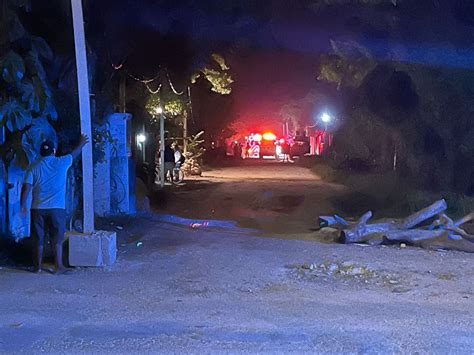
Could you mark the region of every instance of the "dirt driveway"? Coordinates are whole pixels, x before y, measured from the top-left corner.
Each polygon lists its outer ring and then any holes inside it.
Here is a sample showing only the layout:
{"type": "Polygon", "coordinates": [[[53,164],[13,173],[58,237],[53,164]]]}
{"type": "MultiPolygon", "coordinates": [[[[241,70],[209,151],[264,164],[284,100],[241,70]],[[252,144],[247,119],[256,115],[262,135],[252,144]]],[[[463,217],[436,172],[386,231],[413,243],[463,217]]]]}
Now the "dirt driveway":
{"type": "MultiPolygon", "coordinates": [[[[457,252],[431,251],[414,248],[351,246],[323,243],[310,239],[317,213],[332,207],[326,191],[340,192],[343,187],[327,185],[319,181],[261,180],[233,181],[233,174],[223,170],[220,177],[207,176],[203,179],[155,196],[162,211],[134,218],[121,218],[100,221],[99,228],[117,231],[119,252],[117,264],[105,269],[78,268],[70,275],[32,274],[22,267],[0,258],[0,353],[336,353],[472,353],[474,348],[474,293],[472,264],[474,255],[457,252]],[[299,225],[291,223],[292,216],[300,216],[299,225]],[[237,211],[241,213],[236,219],[225,219],[237,211]],[[303,207],[310,209],[307,214],[299,214],[303,207]],[[305,196],[294,200],[284,196],[305,196]],[[281,234],[272,234],[272,228],[280,230],[281,234]]],[[[274,172],[290,169],[286,173],[301,171],[298,167],[276,167],[274,172]]]]}

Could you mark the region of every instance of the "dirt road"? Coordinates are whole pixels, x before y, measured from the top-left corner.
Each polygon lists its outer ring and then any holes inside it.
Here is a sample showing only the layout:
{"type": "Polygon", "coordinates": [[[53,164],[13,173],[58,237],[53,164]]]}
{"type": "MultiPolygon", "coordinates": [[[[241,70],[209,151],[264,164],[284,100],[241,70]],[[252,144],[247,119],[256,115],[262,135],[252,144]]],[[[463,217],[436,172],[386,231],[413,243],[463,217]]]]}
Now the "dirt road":
{"type": "MultiPolygon", "coordinates": [[[[332,188],[335,194],[344,191],[342,187],[305,179],[259,180],[257,172],[244,182],[235,178],[234,169],[206,173],[205,179],[156,195],[162,212],[136,218],[122,218],[102,222],[102,229],[117,229],[119,251],[117,264],[107,269],[76,269],[71,275],[31,274],[20,267],[4,261],[0,270],[0,353],[9,353],[216,353],[267,352],[322,353],[472,353],[474,349],[473,335],[474,317],[473,255],[456,252],[430,251],[412,248],[349,246],[297,239],[299,235],[309,240],[316,213],[332,205],[325,191],[332,188]],[[271,235],[272,222],[287,221],[302,206],[314,208],[299,222],[309,221],[303,226],[289,224],[286,233],[271,235]],[[219,218],[239,211],[238,203],[247,205],[238,220],[219,218]],[[281,196],[294,196],[294,192],[306,198],[290,203],[281,196]],[[276,210],[268,217],[267,200],[277,204],[276,210]],[[266,200],[261,198],[260,189],[267,189],[266,200]],[[215,200],[216,206],[207,205],[215,200]]],[[[299,171],[309,177],[308,172],[297,167],[275,167],[274,172],[286,172],[288,177],[299,171]]]]}
{"type": "Polygon", "coordinates": [[[158,194],[154,200],[156,209],[163,213],[171,213],[191,218],[230,220],[236,221],[240,227],[257,229],[261,235],[272,235],[277,234],[283,237],[298,234],[300,239],[308,238],[313,239],[313,230],[316,226],[317,215],[334,212],[336,196],[343,195],[345,190],[343,186],[323,182],[308,169],[294,164],[285,164],[272,161],[246,161],[241,165],[205,171],[200,178],[188,180],[187,185],[168,190],[168,194],[158,194]]]}

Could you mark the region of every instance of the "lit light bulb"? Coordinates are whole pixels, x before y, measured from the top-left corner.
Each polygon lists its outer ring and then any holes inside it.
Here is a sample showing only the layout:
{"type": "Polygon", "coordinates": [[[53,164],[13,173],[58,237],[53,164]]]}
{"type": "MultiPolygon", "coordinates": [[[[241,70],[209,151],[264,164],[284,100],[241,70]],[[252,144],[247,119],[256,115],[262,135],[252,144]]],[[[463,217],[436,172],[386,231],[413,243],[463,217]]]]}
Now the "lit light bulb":
{"type": "Polygon", "coordinates": [[[163,110],[161,106],[158,106],[155,110],[156,114],[162,114],[163,112],[163,110]]]}
{"type": "Polygon", "coordinates": [[[323,113],[321,117],[321,120],[325,123],[327,123],[331,121],[331,116],[327,113],[323,113]]]}
{"type": "Polygon", "coordinates": [[[138,134],[137,137],[137,141],[140,143],[144,143],[146,141],[146,137],[145,134],[138,134]]]}

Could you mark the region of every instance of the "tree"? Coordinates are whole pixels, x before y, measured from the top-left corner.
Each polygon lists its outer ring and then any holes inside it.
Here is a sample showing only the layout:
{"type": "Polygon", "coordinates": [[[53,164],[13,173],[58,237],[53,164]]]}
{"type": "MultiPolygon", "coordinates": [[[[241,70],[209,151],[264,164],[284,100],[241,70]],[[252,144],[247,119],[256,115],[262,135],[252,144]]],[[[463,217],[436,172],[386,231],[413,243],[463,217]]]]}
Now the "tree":
{"type": "Polygon", "coordinates": [[[29,11],[29,1],[25,0],[21,1],[5,0],[0,11],[0,70],[2,74],[0,78],[0,126],[7,128],[7,137],[5,146],[3,147],[2,158],[7,163],[14,158],[19,165],[24,167],[27,163],[26,154],[31,162],[37,153],[34,148],[40,145],[38,140],[44,140],[46,134],[51,132],[48,120],[56,120],[58,116],[53,102],[52,93],[43,64],[44,61],[51,60],[53,56],[51,49],[43,38],[32,35],[26,30],[19,18],[19,11],[29,11]],[[41,125],[44,129],[37,130],[38,135],[28,135],[29,128],[35,125],[41,125]]]}
{"type": "Polygon", "coordinates": [[[295,133],[298,131],[302,131],[308,127],[313,127],[319,123],[315,118],[318,114],[315,110],[322,107],[328,106],[329,102],[329,98],[327,94],[323,94],[321,89],[313,89],[303,97],[299,99],[293,99],[282,107],[279,113],[284,124],[288,123],[288,127],[291,133],[295,133]]]}
{"type": "Polygon", "coordinates": [[[336,84],[338,89],[342,87],[347,87],[358,88],[363,82],[366,76],[374,69],[376,64],[370,52],[362,45],[354,41],[341,42],[343,41],[330,40],[332,51],[329,55],[322,55],[321,62],[317,79],[336,84]]]}
{"type": "Polygon", "coordinates": [[[196,73],[192,75],[191,79],[191,83],[195,84],[202,75],[211,85],[211,91],[223,95],[227,95],[232,92],[231,85],[234,81],[231,76],[229,72],[230,68],[226,63],[223,57],[219,54],[213,53],[211,56],[213,61],[212,61],[211,65],[200,68],[196,73]]]}
{"type": "Polygon", "coordinates": [[[471,86],[472,74],[469,70],[442,66],[435,67],[427,65],[399,61],[396,52],[400,50],[399,46],[390,46],[392,60],[375,60],[372,54],[360,44],[344,45],[342,50],[332,41],[333,53],[322,58],[319,79],[333,84],[344,94],[344,124],[336,134],[334,142],[338,157],[345,159],[357,159],[374,168],[383,171],[396,169],[405,177],[416,177],[416,183],[428,189],[453,189],[472,194],[474,190],[472,179],[474,172],[469,146],[474,126],[471,107],[473,103],[471,86]]]}

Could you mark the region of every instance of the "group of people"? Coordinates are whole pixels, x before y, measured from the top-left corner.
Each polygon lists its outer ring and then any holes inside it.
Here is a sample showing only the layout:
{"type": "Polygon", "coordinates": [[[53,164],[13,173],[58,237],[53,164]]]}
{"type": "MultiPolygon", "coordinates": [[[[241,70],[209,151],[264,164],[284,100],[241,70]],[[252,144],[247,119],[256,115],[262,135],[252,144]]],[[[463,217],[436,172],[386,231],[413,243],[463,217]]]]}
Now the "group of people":
{"type": "MultiPolygon", "coordinates": [[[[245,159],[250,158],[253,146],[260,144],[254,141],[246,140],[244,147],[239,141],[234,141],[232,145],[233,156],[236,160],[238,158],[245,159]]],[[[294,163],[291,150],[292,145],[286,140],[282,143],[275,141],[275,150],[278,146],[281,148],[280,151],[282,161],[285,162],[294,163]]],[[[276,150],[275,155],[277,159],[280,159],[280,155],[278,154],[278,150],[276,150]]]]}
{"type": "MultiPolygon", "coordinates": [[[[164,154],[164,168],[165,184],[170,186],[172,179],[177,177],[181,170],[182,165],[185,161],[185,157],[179,146],[177,142],[173,142],[173,143],[165,145],[164,154]]],[[[158,167],[160,167],[161,155],[160,149],[159,151],[158,149],[155,161],[158,167]]],[[[157,179],[159,179],[159,175],[158,173],[157,179]]]]}

